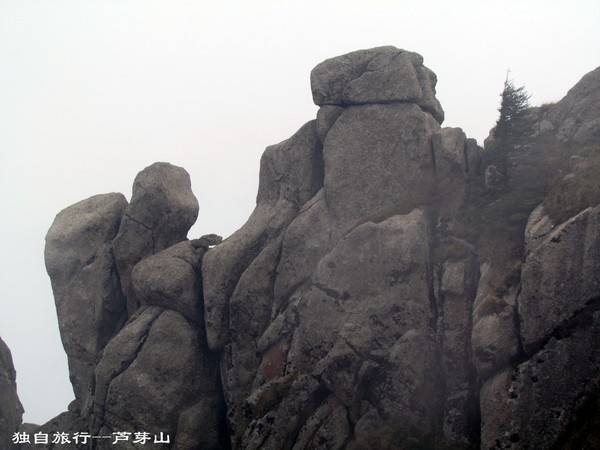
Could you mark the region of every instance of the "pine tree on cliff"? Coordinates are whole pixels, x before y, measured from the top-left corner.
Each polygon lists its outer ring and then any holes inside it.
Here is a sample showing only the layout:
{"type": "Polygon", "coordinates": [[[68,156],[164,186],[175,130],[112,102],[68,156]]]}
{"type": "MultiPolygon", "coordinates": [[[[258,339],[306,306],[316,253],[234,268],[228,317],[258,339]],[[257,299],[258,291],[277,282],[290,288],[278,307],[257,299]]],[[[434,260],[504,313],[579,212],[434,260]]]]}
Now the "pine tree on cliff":
{"type": "Polygon", "coordinates": [[[524,86],[519,87],[515,87],[513,82],[507,76],[501,96],[502,100],[501,105],[499,109],[500,115],[497,121],[494,133],[494,140],[492,161],[506,180],[510,175],[509,155],[513,154],[518,151],[526,151],[532,140],[533,128],[533,120],[530,112],[529,95],[524,86]]]}

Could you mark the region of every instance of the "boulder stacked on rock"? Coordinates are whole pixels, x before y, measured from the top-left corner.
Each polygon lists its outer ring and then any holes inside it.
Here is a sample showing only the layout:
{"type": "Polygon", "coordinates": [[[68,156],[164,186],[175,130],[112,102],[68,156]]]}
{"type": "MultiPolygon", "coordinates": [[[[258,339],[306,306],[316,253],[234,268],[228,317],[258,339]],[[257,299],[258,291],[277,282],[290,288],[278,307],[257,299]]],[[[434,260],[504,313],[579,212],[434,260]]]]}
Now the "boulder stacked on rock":
{"type": "Polygon", "coordinates": [[[470,354],[470,306],[474,298],[478,267],[474,251],[459,230],[460,210],[468,195],[470,180],[477,179],[479,149],[458,129],[440,129],[443,112],[435,97],[435,77],[416,53],[385,47],[335,57],[317,66],[310,75],[314,101],[321,106],[315,123],[306,125],[275,154],[270,148],[263,157],[257,209],[247,224],[227,240],[207,253],[202,272],[209,348],[221,352],[221,371],[233,448],[303,448],[359,446],[382,433],[390,433],[405,445],[415,442],[470,444],[475,440],[472,415],[476,410],[470,354]],[[272,167],[294,167],[299,154],[311,165],[304,178],[298,177],[305,169],[274,177],[272,167]],[[273,203],[282,205],[277,220],[254,220],[255,215],[271,210],[273,203]],[[308,133],[311,139],[297,138],[308,133]]]}

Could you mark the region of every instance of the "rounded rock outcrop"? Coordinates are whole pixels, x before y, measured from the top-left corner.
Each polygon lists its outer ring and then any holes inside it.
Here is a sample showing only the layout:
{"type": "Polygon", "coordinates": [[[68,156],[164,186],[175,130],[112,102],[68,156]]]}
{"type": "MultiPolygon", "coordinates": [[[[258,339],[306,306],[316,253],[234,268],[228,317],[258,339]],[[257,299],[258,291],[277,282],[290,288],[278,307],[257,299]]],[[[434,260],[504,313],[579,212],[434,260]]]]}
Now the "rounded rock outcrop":
{"type": "Polygon", "coordinates": [[[387,103],[416,103],[423,109],[432,114],[440,124],[444,119],[444,112],[439,102],[435,97],[435,86],[438,80],[433,72],[423,65],[422,55],[390,46],[356,51],[329,59],[319,64],[312,70],[310,78],[314,104],[321,105],[335,105],[344,106],[360,104],[387,103]]]}
{"type": "Polygon", "coordinates": [[[157,162],[145,168],[135,177],[131,201],[125,210],[123,220],[113,244],[119,274],[123,291],[127,298],[129,316],[140,306],[132,287],[131,274],[133,268],[140,260],[185,239],[189,230],[196,220],[199,208],[198,202],[191,189],[191,183],[189,175],[183,168],[163,162],[157,162]]]}

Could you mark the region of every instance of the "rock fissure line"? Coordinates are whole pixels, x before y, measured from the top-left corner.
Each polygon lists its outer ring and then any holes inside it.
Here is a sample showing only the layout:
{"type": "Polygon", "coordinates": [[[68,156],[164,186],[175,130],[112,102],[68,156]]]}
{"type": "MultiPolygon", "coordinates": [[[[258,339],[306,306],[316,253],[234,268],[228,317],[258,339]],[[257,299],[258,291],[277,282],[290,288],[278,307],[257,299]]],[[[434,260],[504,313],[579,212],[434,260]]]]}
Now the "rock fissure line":
{"type": "Polygon", "coordinates": [[[105,415],[106,413],[105,406],[110,390],[111,385],[115,379],[127,370],[136,359],[143,347],[149,335],[153,323],[162,315],[163,311],[157,311],[155,316],[148,321],[137,345],[130,357],[123,361],[117,371],[117,372],[111,374],[110,380],[106,383],[106,387],[103,399],[101,403],[102,412],[100,418],[101,423],[99,427],[94,430],[97,434],[105,425],[105,415]]]}

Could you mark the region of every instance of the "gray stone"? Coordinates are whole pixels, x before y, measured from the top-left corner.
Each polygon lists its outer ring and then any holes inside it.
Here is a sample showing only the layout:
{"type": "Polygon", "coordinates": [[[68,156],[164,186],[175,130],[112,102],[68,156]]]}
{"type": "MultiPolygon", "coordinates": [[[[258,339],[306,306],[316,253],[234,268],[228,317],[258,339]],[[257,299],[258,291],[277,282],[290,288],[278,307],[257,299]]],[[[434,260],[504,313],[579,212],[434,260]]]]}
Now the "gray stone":
{"type": "Polygon", "coordinates": [[[516,327],[516,303],[517,287],[513,287],[507,290],[497,288],[499,278],[503,279],[500,271],[488,263],[484,263],[481,268],[481,275],[478,286],[473,312],[473,321],[471,341],[472,345],[474,364],[481,379],[485,379],[497,370],[506,366],[519,352],[519,339],[516,327]]]}
{"type": "MultiPolygon", "coordinates": [[[[230,340],[224,347],[221,357],[221,377],[228,409],[229,428],[232,435],[245,428],[241,401],[250,395],[256,378],[261,377],[266,381],[272,379],[281,368],[274,365],[260,368],[261,354],[258,343],[262,335],[270,324],[273,300],[273,280],[279,256],[281,243],[279,238],[269,244],[252,262],[241,276],[228,305],[228,327],[231,331],[230,340]]],[[[279,340],[283,336],[277,335],[275,339],[279,340]]]]}
{"type": "Polygon", "coordinates": [[[589,157],[580,157],[574,154],[570,159],[571,171],[566,175],[556,180],[549,188],[544,199],[544,214],[548,216],[549,220],[555,224],[559,224],[576,215],[580,212],[589,207],[597,206],[600,202],[600,183],[597,182],[600,177],[600,159],[596,154],[589,157]]]}
{"type": "Polygon", "coordinates": [[[422,212],[416,210],[405,216],[394,216],[378,224],[367,223],[358,227],[341,240],[318,264],[311,289],[303,294],[298,306],[299,321],[288,355],[287,367],[289,371],[314,372],[337,398],[349,407],[360,402],[365,386],[369,386],[370,397],[387,416],[427,432],[434,402],[429,396],[435,391],[435,380],[427,374],[435,363],[432,357],[424,357],[423,349],[434,343],[429,324],[432,317],[427,278],[428,250],[427,226],[422,212]],[[375,380],[369,380],[373,370],[383,360],[389,368],[375,380]],[[408,373],[420,373],[412,381],[408,382],[408,373]],[[415,402],[424,406],[416,410],[408,405],[415,402]]]}
{"type": "Polygon", "coordinates": [[[438,309],[438,333],[443,336],[441,348],[441,363],[445,377],[445,396],[443,418],[443,434],[446,441],[467,446],[476,438],[478,432],[473,425],[476,415],[474,388],[470,325],[472,310],[479,278],[479,271],[476,255],[471,252],[460,259],[444,262],[441,267],[441,279],[439,291],[437,295],[438,309]]]}
{"type": "Polygon", "coordinates": [[[438,122],[443,122],[443,111],[435,96],[435,87],[437,80],[434,73],[423,66],[423,58],[418,54],[389,46],[356,51],[326,60],[315,67],[311,73],[311,87],[315,104],[320,105],[338,105],[343,106],[357,104],[402,102],[416,103],[435,117],[438,122]]]}
{"type": "Polygon", "coordinates": [[[543,120],[539,122],[539,133],[541,134],[545,134],[554,131],[555,127],[553,123],[550,121],[546,119],[543,120]]]}
{"type": "Polygon", "coordinates": [[[192,242],[186,240],[148,257],[137,263],[132,272],[132,284],[135,295],[141,305],[153,305],[177,311],[184,315],[188,320],[198,323],[202,323],[203,310],[201,296],[201,261],[206,249],[202,247],[195,247],[192,242]]]}
{"type": "Polygon", "coordinates": [[[329,397],[326,401],[322,403],[316,411],[306,422],[300,432],[292,450],[327,449],[338,450],[344,448],[351,434],[351,426],[348,417],[348,410],[336,400],[335,397],[329,397]]]}
{"type": "Polygon", "coordinates": [[[214,234],[207,234],[209,235],[204,235],[197,239],[193,239],[191,242],[194,247],[202,247],[207,249],[216,245],[220,244],[223,240],[221,236],[214,234]]]}
{"type": "Polygon", "coordinates": [[[289,302],[292,294],[304,284],[308,282],[320,259],[331,249],[333,236],[337,234],[336,227],[327,207],[324,196],[324,191],[320,190],[300,211],[284,233],[280,259],[277,269],[277,276],[274,283],[274,302],[273,311],[274,315],[283,311],[289,302]]]}
{"type": "Polygon", "coordinates": [[[540,344],[549,337],[556,328],[568,320],[597,296],[600,291],[600,207],[587,209],[555,228],[543,238],[542,242],[528,254],[523,266],[521,290],[518,303],[523,345],[527,352],[535,351],[540,344]]]}
{"type": "Polygon", "coordinates": [[[12,448],[12,441],[13,433],[17,432],[22,422],[22,417],[24,410],[19,400],[17,393],[16,376],[11,353],[8,347],[0,337],[0,441],[0,446],[7,449],[12,448]]]}
{"type": "MultiPolygon", "coordinates": [[[[204,407],[197,405],[204,401],[218,406],[220,397],[216,365],[207,350],[202,333],[177,312],[154,307],[149,307],[136,314],[114,339],[108,344],[96,369],[96,384],[93,431],[101,433],[135,429],[169,433],[172,442],[179,442],[180,448],[190,448],[183,445],[190,439],[189,422],[191,417],[200,417],[207,426],[220,422],[218,407],[209,415],[204,402],[204,407]],[[177,437],[177,423],[182,424],[184,436],[177,437]]],[[[161,448],[158,444],[149,448],[161,448]]],[[[213,449],[218,445],[213,441],[213,449]]]]}
{"type": "Polygon", "coordinates": [[[206,254],[203,269],[205,316],[205,323],[209,347],[214,350],[222,348],[228,340],[227,317],[229,300],[243,272],[264,247],[269,239],[275,238],[290,222],[304,203],[312,197],[322,185],[323,171],[319,140],[316,133],[315,120],[306,124],[291,138],[279,144],[268,147],[262,157],[257,205],[251,216],[241,229],[206,254]]]}
{"type": "Polygon", "coordinates": [[[325,105],[320,107],[317,113],[316,126],[317,134],[321,143],[324,143],[327,134],[337,119],[341,114],[343,112],[344,108],[338,106],[330,105],[325,105]]]}
{"type": "MultiPolygon", "coordinates": [[[[185,237],[199,210],[185,170],[161,162],[138,174],[129,207],[121,197],[100,221],[98,207],[61,225],[67,232],[48,241],[47,258],[58,304],[87,304],[83,286],[120,300],[120,318],[126,318],[123,290],[128,302],[129,321],[114,320],[99,332],[88,311],[59,312],[59,320],[83,318],[88,330],[66,330],[67,340],[91,333],[86,371],[72,364],[78,398],[50,428],[85,429],[99,435],[124,430],[167,433],[174,449],[434,449],[511,448],[596,448],[600,444],[599,325],[600,215],[596,150],[598,71],[587,75],[560,103],[534,109],[539,140],[528,151],[509,155],[509,172],[500,174],[485,152],[459,128],[439,128],[444,114],[435,96],[436,78],[418,54],[391,47],[381,47],[337,56],[318,65],[311,74],[312,97],[320,107],[316,117],[287,140],[267,148],[262,157],[256,208],[244,226],[224,241],[216,234],[189,241],[185,237]],[[107,262],[90,274],[95,280],[77,278],[99,259],[107,262]],[[93,225],[69,232],[79,223],[93,225]]],[[[98,441],[95,450],[112,449],[110,441],[98,441]]],[[[130,442],[119,447],[134,450],[130,442]]]]}
{"type": "Polygon", "coordinates": [[[461,128],[443,128],[432,136],[432,140],[436,178],[437,203],[442,220],[447,220],[456,213],[466,200],[468,175],[469,169],[466,149],[467,147],[466,136],[461,128]]]}
{"type": "Polygon", "coordinates": [[[285,396],[265,414],[252,420],[246,430],[243,437],[239,443],[234,442],[233,448],[243,448],[248,450],[292,448],[294,442],[294,438],[299,432],[307,416],[320,405],[319,384],[314,378],[302,374],[294,380],[285,396]]]}
{"type": "Polygon", "coordinates": [[[414,104],[399,104],[354,106],[346,108],[327,135],[323,151],[325,163],[325,184],[324,195],[331,214],[342,226],[342,230],[347,230],[367,221],[380,221],[395,214],[406,214],[416,207],[432,202],[434,193],[434,164],[431,148],[431,137],[439,128],[438,124],[414,104]],[[382,195],[385,191],[391,195],[382,195]]]}
{"type": "Polygon", "coordinates": [[[600,66],[584,76],[574,87],[570,89],[566,96],[557,103],[549,108],[548,119],[553,123],[558,125],[557,137],[559,141],[575,143],[579,145],[596,145],[600,140],[600,66]]]}
{"type": "Polygon", "coordinates": [[[525,254],[532,252],[544,242],[544,238],[553,230],[555,226],[552,220],[547,216],[544,205],[540,205],[535,208],[529,216],[525,231],[525,254]]]}
{"type": "MultiPolygon", "coordinates": [[[[600,391],[598,375],[600,368],[600,348],[598,344],[600,316],[597,309],[591,309],[581,314],[577,327],[567,330],[560,340],[552,339],[527,361],[512,369],[507,369],[488,381],[481,390],[481,449],[507,448],[526,449],[567,448],[595,448],[591,447],[564,447],[564,443],[583,423],[593,420],[593,400],[600,391]]],[[[595,434],[597,439],[599,433],[591,429],[587,436],[595,434]]]]}
{"type": "Polygon", "coordinates": [[[483,149],[478,145],[476,140],[471,138],[467,138],[466,143],[466,153],[467,167],[468,173],[470,178],[473,179],[481,175],[482,171],[481,162],[482,164],[482,155],[483,149]]]}
{"type": "Polygon", "coordinates": [[[52,284],[62,342],[68,357],[70,377],[77,400],[83,405],[89,396],[95,363],[99,354],[109,340],[121,327],[126,316],[125,301],[121,290],[111,243],[119,228],[127,203],[123,195],[114,193],[94,196],[66,208],[57,215],[46,237],[45,256],[46,267],[52,284]]]}
{"type": "Polygon", "coordinates": [[[196,220],[199,208],[198,202],[191,189],[191,182],[188,174],[183,168],[160,162],[148,166],[137,175],[134,182],[131,201],[125,211],[123,220],[113,243],[115,256],[123,291],[127,298],[127,308],[130,316],[140,304],[132,288],[131,273],[135,265],[142,259],[185,239],[190,228],[196,220]]]}
{"type": "Polygon", "coordinates": [[[485,185],[488,190],[492,191],[496,191],[500,190],[502,186],[502,182],[504,178],[504,174],[498,170],[495,165],[490,165],[486,167],[484,175],[485,185]]]}

